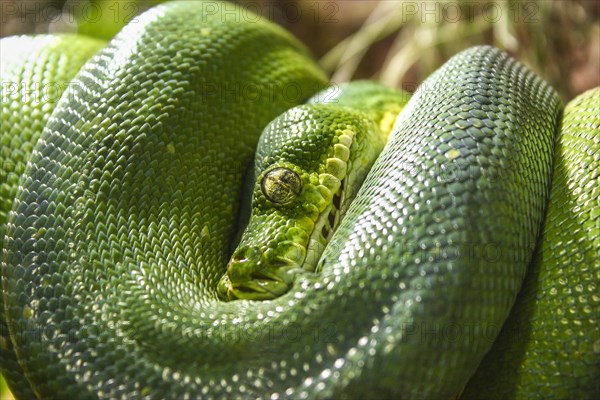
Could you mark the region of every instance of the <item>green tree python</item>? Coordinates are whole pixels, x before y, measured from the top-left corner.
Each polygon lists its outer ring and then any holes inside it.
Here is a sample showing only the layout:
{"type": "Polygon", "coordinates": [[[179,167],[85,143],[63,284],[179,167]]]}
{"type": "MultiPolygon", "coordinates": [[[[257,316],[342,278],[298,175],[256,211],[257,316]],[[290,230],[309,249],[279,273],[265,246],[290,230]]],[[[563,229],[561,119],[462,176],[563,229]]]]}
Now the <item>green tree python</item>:
{"type": "Polygon", "coordinates": [[[258,18],[226,18],[218,12],[221,3],[173,2],[151,9],[129,25],[78,70],[103,44],[85,38],[2,38],[2,225],[3,229],[1,367],[13,391],[20,398],[363,398],[508,398],[592,398],[598,392],[600,337],[598,326],[599,221],[598,186],[600,155],[599,88],[579,96],[563,110],[556,92],[532,72],[496,48],[481,46],[461,51],[427,79],[412,97],[367,81],[327,88],[326,77],[299,43],[280,28],[258,18]],[[58,103],[33,100],[4,82],[68,81],[78,72],[58,103]],[[41,46],[11,64],[3,51],[12,40],[32,40],[41,46]]]}

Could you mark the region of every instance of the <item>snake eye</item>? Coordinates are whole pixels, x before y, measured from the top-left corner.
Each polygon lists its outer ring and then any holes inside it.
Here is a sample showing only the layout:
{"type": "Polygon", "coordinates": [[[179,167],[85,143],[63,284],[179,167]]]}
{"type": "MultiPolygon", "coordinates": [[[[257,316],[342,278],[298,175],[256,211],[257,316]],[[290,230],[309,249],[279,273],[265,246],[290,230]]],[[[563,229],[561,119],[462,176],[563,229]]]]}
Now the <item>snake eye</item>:
{"type": "Polygon", "coordinates": [[[266,173],[261,182],[261,190],[268,200],[272,201],[273,203],[284,204],[290,203],[300,193],[302,186],[302,182],[300,176],[295,172],[289,169],[279,167],[281,168],[275,168],[266,173]]]}

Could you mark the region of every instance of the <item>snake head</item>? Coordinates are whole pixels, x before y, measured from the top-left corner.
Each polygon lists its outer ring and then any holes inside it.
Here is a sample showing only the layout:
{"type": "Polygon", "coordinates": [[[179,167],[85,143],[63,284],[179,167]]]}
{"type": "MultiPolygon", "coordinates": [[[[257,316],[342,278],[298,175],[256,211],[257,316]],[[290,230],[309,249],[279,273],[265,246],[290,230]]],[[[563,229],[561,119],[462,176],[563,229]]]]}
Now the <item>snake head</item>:
{"type": "Polygon", "coordinates": [[[252,208],[249,222],[217,288],[218,297],[226,301],[238,299],[265,300],[276,298],[287,292],[292,287],[295,277],[300,273],[314,272],[320,257],[366,173],[383,145],[383,139],[376,134],[380,131],[362,113],[337,106],[319,104],[294,107],[270,123],[261,136],[255,160],[255,183],[252,194],[252,208]]]}
{"type": "Polygon", "coordinates": [[[295,274],[300,272],[305,260],[310,233],[314,227],[314,222],[306,216],[317,211],[313,204],[314,199],[309,199],[314,191],[310,182],[310,174],[304,173],[299,169],[287,164],[278,164],[262,174],[255,190],[251,219],[242,236],[240,243],[227,264],[226,270],[217,287],[218,296],[224,300],[246,299],[251,300],[266,300],[275,298],[287,292],[292,284],[295,274]]]}

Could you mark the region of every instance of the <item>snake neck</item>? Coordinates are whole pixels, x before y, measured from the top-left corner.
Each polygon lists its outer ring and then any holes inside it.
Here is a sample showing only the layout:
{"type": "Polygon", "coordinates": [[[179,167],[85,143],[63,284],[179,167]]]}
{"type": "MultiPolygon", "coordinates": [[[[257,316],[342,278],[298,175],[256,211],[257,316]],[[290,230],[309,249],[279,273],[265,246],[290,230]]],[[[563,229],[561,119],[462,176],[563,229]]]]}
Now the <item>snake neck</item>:
{"type": "Polygon", "coordinates": [[[409,94],[403,91],[386,87],[373,81],[364,80],[360,80],[349,83],[334,84],[320,92],[307,101],[308,103],[323,104],[333,104],[345,107],[362,112],[379,127],[379,134],[383,136],[385,143],[387,141],[397,117],[403,109],[410,98],[409,94]]]}

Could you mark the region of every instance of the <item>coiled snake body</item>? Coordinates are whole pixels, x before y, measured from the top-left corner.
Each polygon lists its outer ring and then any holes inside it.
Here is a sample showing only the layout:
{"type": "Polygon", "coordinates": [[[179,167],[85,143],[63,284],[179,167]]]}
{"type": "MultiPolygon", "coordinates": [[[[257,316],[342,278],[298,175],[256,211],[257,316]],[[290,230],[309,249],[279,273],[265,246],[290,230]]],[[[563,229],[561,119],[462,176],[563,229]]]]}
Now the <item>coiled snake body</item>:
{"type": "MultiPolygon", "coordinates": [[[[9,332],[2,331],[2,368],[17,393],[45,398],[303,398],[360,397],[449,398],[461,392],[487,352],[484,364],[463,393],[476,398],[488,387],[497,395],[527,396],[539,370],[535,367],[510,375],[553,347],[574,342],[581,357],[565,357],[542,387],[559,389],[557,397],[568,398],[574,389],[591,398],[598,378],[598,135],[598,91],[592,92],[564,114],[558,152],[554,153],[554,137],[561,120],[561,103],[553,89],[513,59],[491,47],[476,47],[458,54],[425,81],[391,126],[406,99],[402,94],[367,83],[351,84],[339,94],[323,91],[307,105],[292,108],[325,87],[326,78],[294,38],[269,23],[223,19],[195,2],[174,2],[150,10],[127,27],[83,67],[50,116],[32,154],[7,219],[2,269],[4,316],[9,332]],[[554,156],[557,164],[541,253],[534,268],[544,285],[526,284],[523,303],[539,305],[513,318],[525,329],[535,329],[535,321],[551,321],[548,315],[536,316],[535,311],[560,305],[574,296],[557,285],[577,291],[569,331],[549,338],[541,348],[513,346],[504,333],[493,343],[517,296],[532,257],[549,199],[554,156]],[[233,250],[245,166],[251,162],[260,133],[266,125],[256,154],[251,218],[237,249],[233,250]],[[583,252],[575,263],[559,254],[575,237],[583,252]],[[559,212],[566,207],[582,219],[568,232],[554,233],[572,215],[559,212]],[[513,367],[491,379],[485,371],[499,358],[513,367]],[[573,272],[566,283],[558,276],[565,261],[573,272]],[[576,376],[572,381],[559,375],[567,369],[576,376]]],[[[11,124],[31,124],[27,116],[11,124]]]]}

